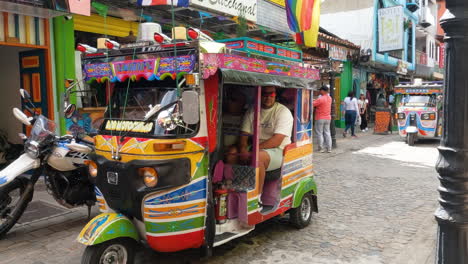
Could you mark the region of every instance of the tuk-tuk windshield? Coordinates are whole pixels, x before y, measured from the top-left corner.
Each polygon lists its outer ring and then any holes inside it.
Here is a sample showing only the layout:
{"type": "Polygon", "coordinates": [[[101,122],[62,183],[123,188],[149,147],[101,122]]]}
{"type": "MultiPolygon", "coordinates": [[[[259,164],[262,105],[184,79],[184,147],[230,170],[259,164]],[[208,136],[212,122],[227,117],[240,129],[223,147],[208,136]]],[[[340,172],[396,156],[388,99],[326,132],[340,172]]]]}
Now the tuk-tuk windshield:
{"type": "Polygon", "coordinates": [[[177,95],[177,89],[174,87],[169,87],[139,86],[135,85],[132,87],[118,86],[114,87],[113,93],[105,114],[105,119],[112,119],[155,122],[155,127],[153,135],[157,137],[176,136],[184,137],[197,131],[199,125],[188,125],[183,122],[183,113],[180,101],[177,95]]]}
{"type": "Polygon", "coordinates": [[[403,106],[419,106],[423,107],[425,106],[430,107],[434,107],[435,105],[435,97],[430,95],[408,95],[408,94],[404,96],[402,100],[403,106]]]}

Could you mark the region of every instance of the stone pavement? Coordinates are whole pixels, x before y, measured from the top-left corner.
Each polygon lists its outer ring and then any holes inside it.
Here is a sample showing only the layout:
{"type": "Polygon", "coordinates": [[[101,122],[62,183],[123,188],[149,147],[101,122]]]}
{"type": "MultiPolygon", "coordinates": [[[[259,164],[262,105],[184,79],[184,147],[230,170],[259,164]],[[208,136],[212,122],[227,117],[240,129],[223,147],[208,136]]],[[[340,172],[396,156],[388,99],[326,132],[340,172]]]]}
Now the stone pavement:
{"type": "MultiPolygon", "coordinates": [[[[437,157],[436,142],[425,142],[409,148],[396,134],[384,136],[358,133],[359,139],[342,138],[338,133],[338,148],[330,154],[315,153],[314,160],[319,191],[319,213],[314,215],[313,224],[302,230],[297,230],[287,224],[287,217],[274,219],[260,225],[250,234],[230,242],[215,249],[213,258],[202,260],[198,259],[198,251],[193,250],[172,254],[157,254],[147,249],[142,249],[139,254],[137,263],[285,263],[340,264],[344,263],[369,264],[391,263],[402,264],[432,264],[435,245],[436,226],[433,215],[437,204],[437,191],[438,181],[434,166],[437,157]]],[[[71,211],[50,219],[14,229],[8,237],[0,241],[0,263],[43,264],[72,264],[79,263],[83,247],[74,241],[79,231],[87,220],[85,208],[71,211]]],[[[43,193],[39,192],[35,199],[51,200],[43,193]]]]}

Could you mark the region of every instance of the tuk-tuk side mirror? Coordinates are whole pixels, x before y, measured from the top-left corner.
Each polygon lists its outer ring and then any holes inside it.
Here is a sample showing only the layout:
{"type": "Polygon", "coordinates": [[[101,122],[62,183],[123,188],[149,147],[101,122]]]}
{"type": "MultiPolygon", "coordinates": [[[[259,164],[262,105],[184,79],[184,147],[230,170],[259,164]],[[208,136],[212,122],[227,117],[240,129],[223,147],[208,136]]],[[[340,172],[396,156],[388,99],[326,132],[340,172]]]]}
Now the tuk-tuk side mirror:
{"type": "Polygon", "coordinates": [[[200,119],[199,116],[199,97],[197,92],[195,91],[184,91],[182,95],[183,120],[185,123],[190,125],[198,123],[200,119]]]}
{"type": "Polygon", "coordinates": [[[76,110],[76,105],[74,104],[70,104],[65,108],[64,113],[65,118],[67,118],[67,119],[71,118],[76,110]]]}

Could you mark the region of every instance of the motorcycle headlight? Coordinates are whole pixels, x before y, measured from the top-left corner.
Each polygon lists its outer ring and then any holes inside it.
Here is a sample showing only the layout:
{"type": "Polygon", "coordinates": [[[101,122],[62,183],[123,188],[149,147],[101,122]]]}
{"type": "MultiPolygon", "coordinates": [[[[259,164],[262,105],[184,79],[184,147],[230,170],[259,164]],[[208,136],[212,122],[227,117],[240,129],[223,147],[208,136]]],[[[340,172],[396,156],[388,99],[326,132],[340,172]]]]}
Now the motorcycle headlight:
{"type": "Polygon", "coordinates": [[[33,158],[37,158],[40,154],[39,145],[37,142],[33,141],[30,141],[25,147],[25,152],[33,158]]]}
{"type": "Polygon", "coordinates": [[[152,188],[156,186],[158,182],[158,175],[155,169],[150,167],[145,167],[143,168],[139,168],[138,171],[144,182],[146,186],[152,188]]]}

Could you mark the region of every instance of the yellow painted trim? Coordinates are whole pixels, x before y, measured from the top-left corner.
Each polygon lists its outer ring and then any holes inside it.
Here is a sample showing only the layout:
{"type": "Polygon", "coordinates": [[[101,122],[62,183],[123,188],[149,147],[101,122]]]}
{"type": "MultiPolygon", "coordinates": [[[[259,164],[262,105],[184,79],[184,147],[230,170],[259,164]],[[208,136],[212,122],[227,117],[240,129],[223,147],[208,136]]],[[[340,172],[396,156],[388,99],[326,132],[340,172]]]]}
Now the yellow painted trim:
{"type": "Polygon", "coordinates": [[[122,19],[110,17],[104,18],[96,14],[92,14],[91,16],[74,15],[74,29],[78,31],[90,32],[93,33],[106,35],[120,37],[124,37],[128,36],[130,31],[133,31],[133,35],[137,36],[138,32],[138,22],[125,21],[122,19]]]}
{"type": "Polygon", "coordinates": [[[24,16],[24,24],[25,28],[26,44],[31,44],[30,37],[30,17],[28,16],[24,16]]]}

